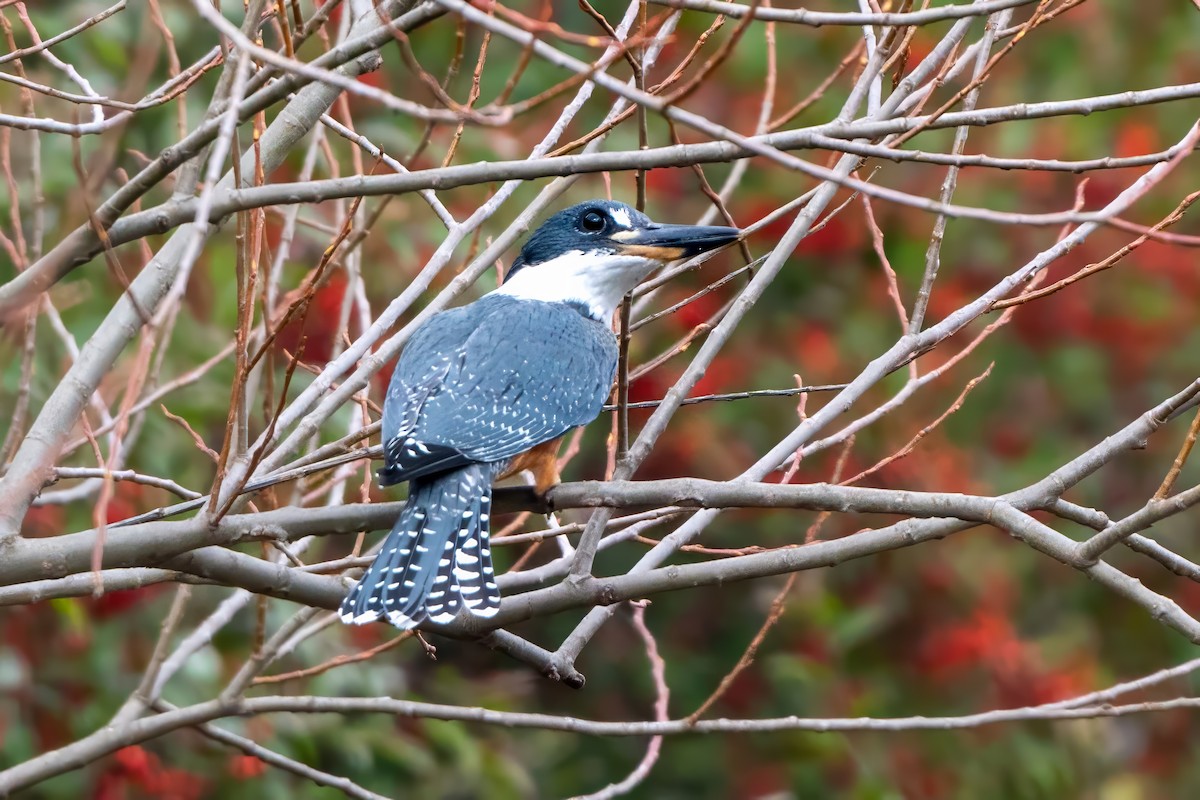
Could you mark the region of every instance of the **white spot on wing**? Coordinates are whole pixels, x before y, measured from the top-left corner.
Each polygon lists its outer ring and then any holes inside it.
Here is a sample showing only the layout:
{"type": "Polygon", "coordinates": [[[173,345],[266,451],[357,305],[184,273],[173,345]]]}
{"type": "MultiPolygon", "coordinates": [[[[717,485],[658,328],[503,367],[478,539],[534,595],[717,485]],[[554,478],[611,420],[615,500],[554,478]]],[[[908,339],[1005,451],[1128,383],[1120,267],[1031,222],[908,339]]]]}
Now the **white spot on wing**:
{"type": "Polygon", "coordinates": [[[488,618],[495,616],[499,609],[498,605],[492,605],[482,608],[476,609],[472,608],[472,614],[477,617],[488,618]]]}

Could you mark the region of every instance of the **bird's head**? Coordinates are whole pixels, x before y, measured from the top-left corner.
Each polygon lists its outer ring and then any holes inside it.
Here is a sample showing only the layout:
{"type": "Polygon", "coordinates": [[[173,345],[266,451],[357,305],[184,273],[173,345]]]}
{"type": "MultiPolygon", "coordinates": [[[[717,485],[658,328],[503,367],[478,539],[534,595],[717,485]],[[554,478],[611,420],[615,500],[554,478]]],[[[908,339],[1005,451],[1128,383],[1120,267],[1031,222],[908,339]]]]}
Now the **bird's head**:
{"type": "Polygon", "coordinates": [[[735,242],[742,233],[733,227],[658,224],[626,204],[605,200],[595,200],[573,206],[552,216],[531,235],[506,275],[500,293],[529,299],[576,304],[586,309],[588,315],[607,323],[622,298],[655,269],[671,261],[696,255],[735,242]]]}

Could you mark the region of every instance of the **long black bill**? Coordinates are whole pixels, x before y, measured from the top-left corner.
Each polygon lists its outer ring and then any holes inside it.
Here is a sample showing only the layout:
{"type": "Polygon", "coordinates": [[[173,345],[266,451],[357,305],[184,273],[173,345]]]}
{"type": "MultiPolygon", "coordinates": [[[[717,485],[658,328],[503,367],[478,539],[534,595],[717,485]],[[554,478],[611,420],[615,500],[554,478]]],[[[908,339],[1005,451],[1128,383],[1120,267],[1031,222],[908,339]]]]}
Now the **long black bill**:
{"type": "Polygon", "coordinates": [[[736,228],[720,226],[702,226],[655,224],[646,227],[620,233],[614,236],[626,251],[640,255],[667,260],[691,257],[733,243],[741,237],[741,231],[736,228]]]}

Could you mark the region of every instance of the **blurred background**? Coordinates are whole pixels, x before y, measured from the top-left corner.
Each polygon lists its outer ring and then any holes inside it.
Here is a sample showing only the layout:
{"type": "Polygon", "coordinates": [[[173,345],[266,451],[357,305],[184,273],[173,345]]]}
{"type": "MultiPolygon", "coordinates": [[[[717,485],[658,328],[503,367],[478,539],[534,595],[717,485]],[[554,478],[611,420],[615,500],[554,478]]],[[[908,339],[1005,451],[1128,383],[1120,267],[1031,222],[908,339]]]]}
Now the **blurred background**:
{"type": "MultiPolygon", "coordinates": [[[[1195,658],[1196,647],[1136,606],[988,527],[938,541],[799,575],[754,661],[707,713],[708,717],[953,715],[1062,700],[1195,658]]],[[[852,476],[901,448],[952,406],[972,378],[991,371],[913,450],[858,485],[991,495],[1027,486],[1194,380],[1200,351],[1200,269],[1188,244],[1148,242],[1112,269],[1024,307],[964,360],[855,438],[801,462],[796,483],[852,476]]],[[[660,760],[632,796],[660,798],[1168,798],[1200,792],[1196,714],[1185,710],[1115,719],[1007,725],[949,732],[668,736],[660,760]]],[[[388,796],[444,798],[563,797],[596,790],[624,776],[645,753],[646,740],[370,716],[280,715],[220,723],[276,750],[388,796]]],[[[103,726],[140,680],[175,590],[165,585],[91,598],[66,598],[0,610],[0,767],[64,745],[103,726]]],[[[848,382],[901,332],[861,202],[850,203],[805,240],[692,394],[848,382]]],[[[655,692],[641,641],[622,610],[579,659],[588,684],[577,692],[474,644],[434,638],[436,663],[414,639],[367,660],[265,688],[282,693],[377,695],[609,720],[652,719],[655,692]]],[[[1184,1],[1087,0],[1033,31],[993,68],[979,107],[1084,97],[1200,80],[1200,8],[1184,1]]],[[[30,789],[36,798],[320,798],[340,796],[185,729],[30,789]]],[[[768,614],[784,577],[656,596],[645,614],[666,665],[672,718],[694,712],[736,663],[768,614]]],[[[131,124],[98,137],[41,136],[47,244],[72,229],[129,174],[178,138],[176,103],[137,113],[131,124]]],[[[1200,102],[1188,101],[971,129],[965,152],[1019,158],[1084,159],[1160,152],[1181,139],[1199,115],[1200,102]]],[[[698,404],[681,409],[637,478],[736,477],[797,424],[796,397],[698,404]]],[[[1059,229],[951,219],[927,318],[936,323],[1053,243],[1059,229]]],[[[169,76],[163,38],[142,2],[54,49],[105,95],[136,99],[169,76]]],[[[1100,208],[1146,169],[1086,173],[963,169],[954,202],[1003,211],[1042,212],[1100,208]]],[[[175,377],[214,356],[236,327],[233,226],[210,239],[192,274],[162,376],[175,377]]],[[[424,203],[411,194],[388,201],[362,245],[362,283],[376,314],[423,268],[446,231],[424,203]]],[[[683,106],[743,133],[753,133],[767,78],[766,26],[756,21],[683,106]]],[[[1074,489],[1067,497],[1117,518],[1146,502],[1174,460],[1191,414],[1074,489]]],[[[862,38],[860,27],[777,25],[776,117],[813,91],[862,38]]],[[[702,537],[705,548],[772,547],[846,535],[889,519],[803,512],[725,512],[702,537]]],[[[177,706],[213,697],[253,649],[258,624],[252,605],[231,620],[169,683],[164,696],[177,706]]],[[[350,97],[355,129],[415,170],[443,164],[456,126],[433,127],[350,97]]],[[[205,492],[215,466],[166,414],[149,412],[126,463],[205,492]]],[[[412,55],[457,100],[467,98],[484,34],[449,15],[413,32],[412,55]]],[[[934,216],[877,199],[872,205],[907,308],[917,294],[934,216]]],[[[556,118],[571,91],[498,128],[465,127],[453,163],[524,157],[556,118]]],[[[276,347],[319,369],[335,352],[347,279],[336,270],[318,292],[306,325],[286,328],[276,347]]],[[[82,344],[120,294],[121,285],[98,258],[52,291],[64,325],[82,344]]],[[[222,440],[234,364],[228,359],[163,402],[213,448],[222,440]]],[[[812,181],[757,158],[726,205],[737,225],[753,223],[811,188],[812,181]]],[[[715,314],[745,283],[736,280],[636,332],[630,362],[647,363],[715,314]]],[[[647,213],[661,221],[696,222],[711,206],[693,168],[649,172],[647,213]]],[[[345,209],[332,202],[305,207],[285,266],[292,286],[317,263],[345,209]]],[[[385,643],[396,631],[337,627],[316,636],[267,672],[284,673],[385,643]]],[[[1200,586],[1121,548],[1110,560],[1192,613],[1200,612],[1200,586]]],[[[217,41],[186,0],[158,1],[182,63],[191,64],[217,41]]],[[[918,196],[937,197],[944,167],[871,161],[859,175],[918,196]]],[[[50,536],[91,527],[91,503],[35,506],[25,521],[26,536],[50,536]]],[[[67,363],[61,339],[40,326],[29,402],[36,413],[67,363]]],[[[361,79],[429,106],[438,101],[392,44],[380,70],[361,79]]],[[[1134,207],[1127,218],[1150,226],[1198,187],[1189,163],[1134,207]]],[[[522,57],[521,46],[493,36],[480,82],[480,106],[497,98],[522,57]]],[[[545,185],[533,181],[506,204],[430,288],[430,298],[545,185]]],[[[507,7],[584,35],[604,34],[575,3],[508,0],[507,7]]],[[[664,79],[714,20],[713,13],[687,12],[646,83],[664,79]]],[[[1053,281],[1112,254],[1135,235],[1108,227],[1050,268],[1053,281]]],[[[603,478],[610,419],[590,425],[564,480],[603,478]]],[[[25,5],[43,37],[69,28],[104,6],[92,1],[25,5]]],[[[120,482],[106,512],[109,523],[174,501],[163,490],[120,482]]],[[[14,408],[21,379],[22,330],[0,336],[0,412],[14,408]]],[[[584,176],[555,207],[598,195],[634,202],[633,173],[584,176]]],[[[742,261],[733,251],[665,287],[656,308],[687,298],[742,261]]],[[[688,365],[686,351],[631,384],[631,400],[660,399],[688,365]]],[[[1200,558],[1193,513],[1155,526],[1152,536],[1187,557],[1200,558]]],[[[851,70],[784,128],[827,122],[846,98],[851,70]]],[[[533,97],[567,76],[535,58],[512,90],[513,102],[533,97]]],[[[572,611],[515,630],[552,650],[581,618],[572,611]]],[[[461,220],[488,198],[492,184],[441,191],[441,200],[461,220]]],[[[599,90],[562,139],[582,137],[600,122],[613,98],[599,90]]],[[[331,135],[316,177],[349,173],[351,144],[331,135]]],[[[196,586],[183,624],[195,627],[230,591],[196,586]]],[[[924,373],[943,363],[998,314],[988,315],[918,363],[924,373]]],[[[19,185],[31,145],[28,132],[0,128],[19,185]]],[[[636,542],[604,552],[600,573],[623,573],[648,545],[636,542]]],[[[218,69],[185,94],[190,125],[202,118],[218,69]]],[[[790,224],[790,214],[748,238],[753,256],[766,254],[790,224]]],[[[950,23],[916,31],[907,65],[917,64],[950,23]]],[[[636,149],[639,133],[634,119],[614,129],[603,149],[636,149]]],[[[953,130],[923,132],[906,147],[945,153],[953,130]]],[[[310,556],[335,559],[350,550],[347,537],[327,537],[310,556]]],[[[1144,697],[1193,695],[1196,677],[1184,676],[1144,697]]],[[[38,114],[69,119],[72,105],[39,95],[38,114]]],[[[905,382],[900,373],[876,386],[866,402],[881,404],[905,382]]],[[[300,146],[270,181],[296,180],[305,151],[300,146]]],[[[651,113],[648,143],[669,145],[673,133],[651,113]]],[[[19,47],[29,43],[12,3],[1,4],[19,47]]],[[[275,600],[265,607],[268,630],[296,610],[275,600]]],[[[700,62],[739,27],[731,19],[707,41],[700,62]]],[[[1,84],[0,108],[18,114],[19,87],[1,84]]],[[[554,46],[591,60],[598,49],[559,37],[554,46]]],[[[13,219],[10,193],[0,192],[6,234],[29,219],[13,219]]],[[[51,66],[25,58],[30,78],[54,81],[51,66]]],[[[712,163],[702,175],[719,188],[732,166],[712,163]]],[[[119,251],[130,272],[145,261],[135,244],[119,251]]],[[[279,244],[281,215],[267,215],[268,248],[279,244]]],[[[804,7],[847,12],[857,5],[826,0],[804,7]]],[[[489,272],[467,293],[472,299],[496,286],[489,272]]],[[[503,569],[527,550],[496,548],[503,569]]],[[[1200,235],[1194,213],[1170,231],[1200,235]]],[[[1190,463],[1178,486],[1200,481],[1200,463],[1190,463]]],[[[595,4],[615,24],[625,5],[595,4]]],[[[85,446],[68,463],[95,465],[85,446]]],[[[300,55],[310,59],[326,45],[314,39],[300,55]]],[[[798,155],[825,165],[831,154],[809,151],[798,155]]],[[[0,281],[16,269],[0,254],[0,281]]],[[[297,369],[294,392],[312,378],[297,369]]],[[[829,396],[812,394],[809,414],[829,396]]]]}

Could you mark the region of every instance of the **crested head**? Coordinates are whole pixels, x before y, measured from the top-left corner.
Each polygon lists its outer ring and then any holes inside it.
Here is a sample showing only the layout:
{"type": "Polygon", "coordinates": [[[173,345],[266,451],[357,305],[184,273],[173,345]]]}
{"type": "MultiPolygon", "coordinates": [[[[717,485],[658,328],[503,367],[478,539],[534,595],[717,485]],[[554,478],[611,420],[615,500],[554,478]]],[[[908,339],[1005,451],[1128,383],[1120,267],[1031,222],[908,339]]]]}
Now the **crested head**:
{"type": "Polygon", "coordinates": [[[588,315],[607,324],[622,298],[655,269],[671,261],[715,249],[737,240],[741,231],[726,227],[658,224],[642,213],[623,203],[606,200],[595,200],[575,205],[549,217],[528,239],[497,292],[525,299],[569,303],[583,308],[588,315]]]}
{"type": "Polygon", "coordinates": [[[606,200],[595,200],[572,206],[551,216],[531,234],[505,277],[510,278],[524,267],[545,263],[572,251],[604,252],[615,253],[617,244],[612,238],[612,234],[651,224],[651,220],[646,215],[623,203],[606,200]]]}

